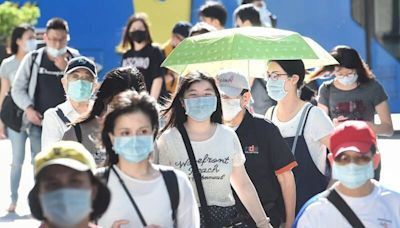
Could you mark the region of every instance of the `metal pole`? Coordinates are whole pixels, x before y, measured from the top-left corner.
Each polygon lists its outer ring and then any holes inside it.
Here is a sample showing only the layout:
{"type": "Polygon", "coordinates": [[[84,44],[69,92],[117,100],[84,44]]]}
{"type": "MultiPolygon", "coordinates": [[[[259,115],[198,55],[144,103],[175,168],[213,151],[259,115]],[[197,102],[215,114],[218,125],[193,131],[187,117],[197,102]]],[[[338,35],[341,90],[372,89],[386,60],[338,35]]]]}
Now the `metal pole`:
{"type": "Polygon", "coordinates": [[[371,21],[373,22],[374,13],[373,12],[373,3],[370,1],[372,0],[365,0],[364,5],[364,14],[365,34],[365,38],[366,58],[366,62],[370,68],[371,66],[372,61],[371,50],[371,42],[372,34],[373,28],[372,30],[373,23],[372,25],[371,21]]]}

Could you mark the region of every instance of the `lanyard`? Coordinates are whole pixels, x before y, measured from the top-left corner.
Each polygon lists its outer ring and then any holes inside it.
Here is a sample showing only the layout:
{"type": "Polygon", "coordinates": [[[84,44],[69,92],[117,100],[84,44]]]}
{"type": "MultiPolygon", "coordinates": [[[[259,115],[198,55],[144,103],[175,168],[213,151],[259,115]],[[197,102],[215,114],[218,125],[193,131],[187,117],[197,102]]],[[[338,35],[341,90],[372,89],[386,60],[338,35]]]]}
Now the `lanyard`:
{"type": "Polygon", "coordinates": [[[147,225],[147,224],[142,215],[138,207],[130,193],[121,177],[120,177],[118,173],[114,168],[115,167],[111,166],[112,171],[115,173],[119,181],[125,192],[130,200],[140,219],[143,226],[146,227],[147,225]]]}

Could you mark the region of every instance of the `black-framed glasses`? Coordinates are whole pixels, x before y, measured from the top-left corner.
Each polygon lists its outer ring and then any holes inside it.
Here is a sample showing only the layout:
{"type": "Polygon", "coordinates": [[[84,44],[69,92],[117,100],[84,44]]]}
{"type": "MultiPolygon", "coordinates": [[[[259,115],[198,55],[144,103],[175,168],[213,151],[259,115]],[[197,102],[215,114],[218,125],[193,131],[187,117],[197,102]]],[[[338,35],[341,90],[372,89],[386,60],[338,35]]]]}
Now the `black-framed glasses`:
{"type": "Polygon", "coordinates": [[[372,159],[372,157],[367,155],[364,155],[350,156],[344,153],[342,153],[335,158],[334,161],[340,165],[346,165],[351,163],[352,162],[355,164],[360,165],[364,165],[369,163],[372,159]]]}
{"type": "Polygon", "coordinates": [[[275,73],[268,73],[268,71],[265,75],[265,79],[268,80],[275,80],[273,81],[277,80],[282,76],[289,76],[289,75],[285,73],[281,74],[275,73]]]}

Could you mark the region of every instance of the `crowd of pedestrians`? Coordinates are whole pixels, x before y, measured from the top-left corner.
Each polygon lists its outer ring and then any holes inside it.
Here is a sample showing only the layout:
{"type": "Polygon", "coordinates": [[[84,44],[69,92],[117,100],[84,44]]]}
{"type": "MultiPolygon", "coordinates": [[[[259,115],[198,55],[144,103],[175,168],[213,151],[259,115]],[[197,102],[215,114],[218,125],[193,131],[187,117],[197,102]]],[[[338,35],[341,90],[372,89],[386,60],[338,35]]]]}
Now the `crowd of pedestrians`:
{"type": "MultiPolygon", "coordinates": [[[[18,191],[25,151],[25,142],[29,137],[34,170],[35,184],[28,197],[32,216],[41,222],[41,227],[121,227],[195,227],[321,227],[331,223],[338,227],[400,227],[400,193],[387,189],[379,183],[380,155],[376,141],[377,135],[391,136],[393,129],[386,92],[354,48],[338,45],[330,53],[340,64],[315,69],[310,75],[301,59],[288,59],[270,60],[266,66],[264,80],[255,75],[246,76],[232,67],[210,76],[204,68],[181,75],[160,66],[167,56],[186,38],[227,28],[228,13],[222,3],[208,0],[198,11],[199,23],[193,24],[180,20],[171,29],[171,38],[160,46],[153,42],[146,13],[136,13],[127,20],[118,49],[122,54],[120,66],[106,73],[103,81],[99,82],[95,62],[68,46],[69,28],[66,19],[52,18],[47,23],[44,36],[45,46],[37,49],[35,41],[35,28],[25,24],[14,28],[11,39],[12,55],[3,61],[0,67],[1,88],[0,93],[1,118],[0,125],[0,138],[11,139],[13,155],[10,178],[11,203],[7,211],[14,213],[19,201],[18,191]],[[320,85],[315,104],[305,100],[300,93],[306,82],[330,73],[333,79],[320,85]],[[373,121],[376,112],[381,120],[379,124],[373,121]]],[[[276,25],[276,17],[268,11],[264,0],[243,1],[233,13],[234,27],[271,27],[276,25]]]]}

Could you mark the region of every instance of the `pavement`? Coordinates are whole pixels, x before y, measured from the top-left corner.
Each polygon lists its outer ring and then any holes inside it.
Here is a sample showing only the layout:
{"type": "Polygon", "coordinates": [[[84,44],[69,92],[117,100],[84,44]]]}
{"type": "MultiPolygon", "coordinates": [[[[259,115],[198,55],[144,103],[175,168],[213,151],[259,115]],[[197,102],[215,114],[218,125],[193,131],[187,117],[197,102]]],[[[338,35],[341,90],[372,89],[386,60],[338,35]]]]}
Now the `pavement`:
{"type": "MultiPolygon", "coordinates": [[[[0,188],[0,227],[14,228],[29,227],[37,227],[41,224],[32,218],[27,200],[27,196],[34,183],[33,176],[33,168],[30,162],[31,162],[29,148],[29,144],[27,143],[27,151],[23,168],[19,192],[20,198],[17,208],[16,213],[7,213],[6,209],[7,209],[10,202],[9,178],[10,172],[10,165],[12,160],[11,147],[9,140],[0,140],[0,152],[1,156],[0,163],[0,180],[2,184],[0,188]]],[[[381,183],[387,187],[396,191],[400,192],[400,179],[398,176],[400,172],[400,133],[396,133],[395,135],[389,138],[381,137],[378,140],[378,147],[382,155],[382,160],[381,183]]]]}

